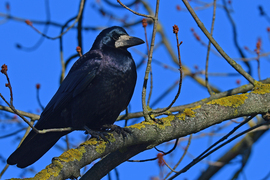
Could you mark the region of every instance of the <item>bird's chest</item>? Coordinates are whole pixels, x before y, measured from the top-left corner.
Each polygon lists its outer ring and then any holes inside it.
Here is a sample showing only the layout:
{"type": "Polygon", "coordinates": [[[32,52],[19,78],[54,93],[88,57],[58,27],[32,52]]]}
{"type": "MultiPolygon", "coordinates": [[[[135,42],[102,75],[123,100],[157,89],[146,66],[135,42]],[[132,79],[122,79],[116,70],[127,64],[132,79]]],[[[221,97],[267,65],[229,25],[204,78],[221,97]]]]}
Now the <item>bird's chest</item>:
{"type": "Polygon", "coordinates": [[[133,91],[132,86],[134,86],[134,85],[136,81],[136,76],[135,72],[132,71],[131,67],[128,67],[111,64],[106,64],[99,73],[96,83],[100,83],[101,87],[100,91],[101,90],[104,94],[103,95],[110,99],[115,98],[113,97],[118,98],[115,96],[122,96],[126,93],[129,94],[130,92],[128,91],[133,91]]]}

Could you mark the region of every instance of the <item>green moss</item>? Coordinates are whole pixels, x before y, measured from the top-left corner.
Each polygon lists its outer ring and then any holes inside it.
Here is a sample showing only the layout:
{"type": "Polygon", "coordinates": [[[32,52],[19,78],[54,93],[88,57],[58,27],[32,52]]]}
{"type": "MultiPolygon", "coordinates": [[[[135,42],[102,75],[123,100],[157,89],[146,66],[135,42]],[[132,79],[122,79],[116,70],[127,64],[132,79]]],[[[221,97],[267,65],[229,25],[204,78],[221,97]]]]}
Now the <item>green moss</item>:
{"type": "Polygon", "coordinates": [[[205,98],[200,101],[204,102],[208,100],[208,99],[209,98],[205,98]]]}
{"type": "Polygon", "coordinates": [[[182,114],[177,114],[176,117],[180,120],[185,120],[186,115],[184,114],[186,113],[180,113],[182,114]]]}
{"type": "Polygon", "coordinates": [[[245,89],[247,86],[248,85],[245,85],[241,86],[241,88],[245,89]]]}
{"type": "Polygon", "coordinates": [[[240,95],[236,95],[225,97],[218,99],[213,100],[207,103],[208,104],[216,104],[227,107],[238,107],[243,104],[248,97],[247,98],[246,94],[242,94],[240,95]]]}
{"type": "Polygon", "coordinates": [[[75,161],[75,160],[79,161],[81,160],[84,153],[86,152],[85,147],[81,146],[79,148],[75,149],[70,149],[62,154],[63,155],[59,156],[59,160],[61,161],[68,162],[75,161]]]}
{"type": "Polygon", "coordinates": [[[256,81],[254,82],[255,86],[252,92],[250,93],[261,94],[265,94],[270,92],[270,84],[264,84],[260,82],[256,81]]]}
{"type": "Polygon", "coordinates": [[[96,146],[96,151],[101,154],[105,151],[107,142],[103,141],[99,141],[101,142],[96,146]]]}
{"type": "Polygon", "coordinates": [[[81,144],[81,146],[86,145],[96,145],[98,143],[96,138],[92,138],[88,140],[81,144]]]}
{"type": "Polygon", "coordinates": [[[130,128],[135,128],[141,130],[143,128],[145,128],[145,125],[151,125],[154,123],[152,121],[148,122],[142,121],[144,122],[138,123],[127,127],[130,128]]]}
{"type": "Polygon", "coordinates": [[[37,180],[44,180],[48,179],[52,176],[56,177],[58,176],[60,172],[63,167],[63,166],[60,162],[58,163],[51,164],[47,166],[45,166],[47,167],[35,175],[35,177],[31,178],[28,179],[37,180]]]}
{"type": "Polygon", "coordinates": [[[184,110],[184,114],[189,117],[195,117],[196,112],[192,111],[199,108],[201,108],[201,105],[191,108],[187,108],[184,110]]]}
{"type": "Polygon", "coordinates": [[[112,133],[108,133],[109,136],[106,136],[106,138],[110,141],[108,142],[102,141],[98,141],[98,143],[96,145],[96,151],[101,154],[102,153],[105,151],[106,147],[106,145],[110,142],[115,142],[116,141],[115,138],[112,133]]]}
{"type": "Polygon", "coordinates": [[[170,115],[166,117],[159,119],[163,122],[159,124],[160,123],[156,123],[157,127],[164,130],[166,128],[164,127],[171,126],[171,123],[170,122],[175,119],[175,116],[174,115],[170,115]]]}
{"type": "Polygon", "coordinates": [[[174,120],[175,116],[173,115],[169,115],[169,116],[162,118],[158,119],[163,123],[158,123],[154,121],[150,121],[148,122],[144,121],[140,123],[135,124],[127,127],[130,128],[135,128],[141,130],[141,129],[147,127],[144,125],[154,125],[161,129],[165,129],[166,126],[171,126],[171,125],[170,121],[174,120]]]}
{"type": "Polygon", "coordinates": [[[236,108],[233,115],[233,116],[237,116],[238,114],[238,110],[236,108]]]}
{"type": "Polygon", "coordinates": [[[185,120],[186,116],[191,117],[195,117],[196,112],[192,111],[199,108],[201,108],[201,105],[199,105],[197,106],[192,108],[188,108],[184,109],[183,113],[179,114],[176,115],[176,117],[180,120],[185,120]]]}

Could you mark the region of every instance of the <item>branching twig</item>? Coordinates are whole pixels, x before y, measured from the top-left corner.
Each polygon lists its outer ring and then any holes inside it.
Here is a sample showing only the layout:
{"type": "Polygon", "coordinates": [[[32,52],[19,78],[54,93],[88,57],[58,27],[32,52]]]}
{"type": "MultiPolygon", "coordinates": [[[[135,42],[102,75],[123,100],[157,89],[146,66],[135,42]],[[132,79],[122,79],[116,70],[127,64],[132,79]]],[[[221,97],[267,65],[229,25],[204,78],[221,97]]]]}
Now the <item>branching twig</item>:
{"type": "Polygon", "coordinates": [[[218,51],[231,66],[244,77],[252,84],[254,85],[255,80],[238,64],[225,53],[224,51],[215,40],[207,30],[204,25],[200,20],[190,5],[188,1],[189,0],[182,0],[185,5],[196,22],[197,24],[201,29],[214,46],[218,51]]]}
{"type": "Polygon", "coordinates": [[[59,38],[69,31],[69,30],[75,26],[75,25],[79,20],[82,13],[82,12],[84,5],[85,0],[81,0],[79,12],[77,16],[77,17],[72,25],[67,28],[64,32],[59,35],[55,37],[51,37],[45,34],[44,34],[34,27],[31,21],[29,20],[25,20],[26,23],[30,26],[37,32],[43,36],[49,39],[54,40],[59,38]]]}
{"type": "MultiPolygon", "coordinates": [[[[219,140],[211,146],[197,157],[190,163],[177,173],[168,180],[170,180],[174,179],[176,177],[181,174],[185,172],[200,161],[206,157],[222,147],[238,137],[258,127],[260,126],[257,126],[255,126],[253,127],[236,135],[230,139],[226,141],[212,150],[211,149],[221,142],[225,140],[226,139],[238,129],[252,119],[256,115],[252,116],[251,116],[245,120],[237,126],[231,131],[226,135],[219,140]]],[[[264,124],[259,125],[262,126],[262,125],[266,125],[264,124]]]]}
{"type": "Polygon", "coordinates": [[[179,48],[182,43],[182,40],[179,44],[178,35],[178,33],[179,29],[177,25],[174,25],[173,28],[173,33],[177,34],[176,35],[177,44],[178,56],[179,66],[180,76],[178,89],[177,93],[175,97],[169,106],[161,111],[156,112],[154,113],[160,114],[158,113],[162,113],[170,109],[178,98],[180,94],[182,85],[183,74],[182,70],[182,66],[180,52],[180,48],[179,48]]]}
{"type": "Polygon", "coordinates": [[[72,131],[73,129],[69,127],[65,128],[51,129],[49,129],[39,130],[34,127],[32,123],[31,123],[21,114],[17,111],[13,104],[13,96],[11,84],[7,73],[7,65],[3,64],[1,68],[1,73],[2,73],[6,76],[8,83],[7,82],[6,87],[8,87],[10,91],[10,103],[5,99],[1,93],[0,92],[0,96],[8,106],[9,106],[13,113],[14,113],[23,119],[36,133],[44,133],[51,132],[68,131],[72,131]]]}
{"type": "Polygon", "coordinates": [[[151,69],[151,65],[154,48],[154,44],[157,30],[158,21],[159,5],[159,0],[157,0],[156,4],[155,17],[156,18],[153,18],[154,23],[153,28],[152,36],[151,41],[150,48],[148,56],[148,60],[146,69],[144,79],[142,94],[142,102],[143,112],[145,120],[146,121],[150,121],[149,113],[147,108],[146,101],[146,96],[147,82],[149,77],[149,73],[151,69]]]}
{"type": "MultiPolygon", "coordinates": [[[[242,58],[246,58],[246,55],[245,57],[244,53],[240,47],[237,39],[238,36],[237,33],[236,25],[231,15],[231,13],[227,7],[226,3],[227,4],[228,3],[224,0],[223,1],[223,3],[224,9],[232,26],[233,30],[233,41],[235,46],[241,57],[242,58]]],[[[250,63],[246,61],[245,62],[246,66],[248,67],[248,71],[247,71],[250,75],[252,71],[252,70],[250,66],[250,63]]]]}
{"type": "Polygon", "coordinates": [[[165,178],[164,179],[168,178],[172,172],[175,172],[175,170],[179,165],[182,161],[186,154],[189,148],[192,138],[192,134],[189,136],[188,143],[183,154],[180,159],[173,168],[174,171],[171,170],[171,172],[167,174],[165,178]]]}

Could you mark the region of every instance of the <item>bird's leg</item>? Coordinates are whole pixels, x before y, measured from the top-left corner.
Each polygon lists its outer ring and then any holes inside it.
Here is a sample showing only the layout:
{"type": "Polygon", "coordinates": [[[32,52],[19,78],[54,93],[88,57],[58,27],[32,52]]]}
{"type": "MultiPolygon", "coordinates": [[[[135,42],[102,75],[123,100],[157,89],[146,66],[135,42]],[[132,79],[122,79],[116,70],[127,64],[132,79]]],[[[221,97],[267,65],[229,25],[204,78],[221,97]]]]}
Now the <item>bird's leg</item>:
{"type": "Polygon", "coordinates": [[[104,136],[108,136],[110,135],[106,132],[104,131],[100,132],[102,131],[96,131],[92,130],[86,126],[84,126],[84,128],[86,131],[86,133],[90,134],[92,139],[94,137],[98,140],[100,140],[101,137],[104,141],[109,142],[111,142],[104,136]]]}
{"type": "Polygon", "coordinates": [[[128,136],[126,135],[131,133],[131,131],[127,128],[122,128],[119,126],[112,124],[108,124],[104,125],[101,127],[109,132],[115,131],[116,132],[119,134],[123,134],[122,135],[124,138],[128,136]]]}

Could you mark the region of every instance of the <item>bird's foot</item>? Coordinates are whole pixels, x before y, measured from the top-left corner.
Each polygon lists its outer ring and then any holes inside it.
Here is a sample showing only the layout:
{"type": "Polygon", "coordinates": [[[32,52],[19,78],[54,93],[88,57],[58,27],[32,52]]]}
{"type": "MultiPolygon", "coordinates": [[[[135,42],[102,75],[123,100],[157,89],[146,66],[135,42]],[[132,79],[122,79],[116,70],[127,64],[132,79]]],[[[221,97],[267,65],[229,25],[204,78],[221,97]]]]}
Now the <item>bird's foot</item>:
{"type": "Polygon", "coordinates": [[[110,132],[114,131],[118,133],[118,134],[122,134],[123,137],[126,138],[128,133],[129,134],[132,132],[127,128],[122,128],[119,126],[112,124],[106,124],[108,125],[103,125],[103,126],[102,128],[107,131],[110,132]]]}
{"type": "Polygon", "coordinates": [[[86,133],[90,134],[91,136],[91,138],[97,138],[95,139],[100,140],[100,138],[104,140],[106,142],[111,142],[105,137],[110,135],[105,131],[96,131],[92,130],[86,126],[84,126],[84,127],[86,131],[86,133]]]}

